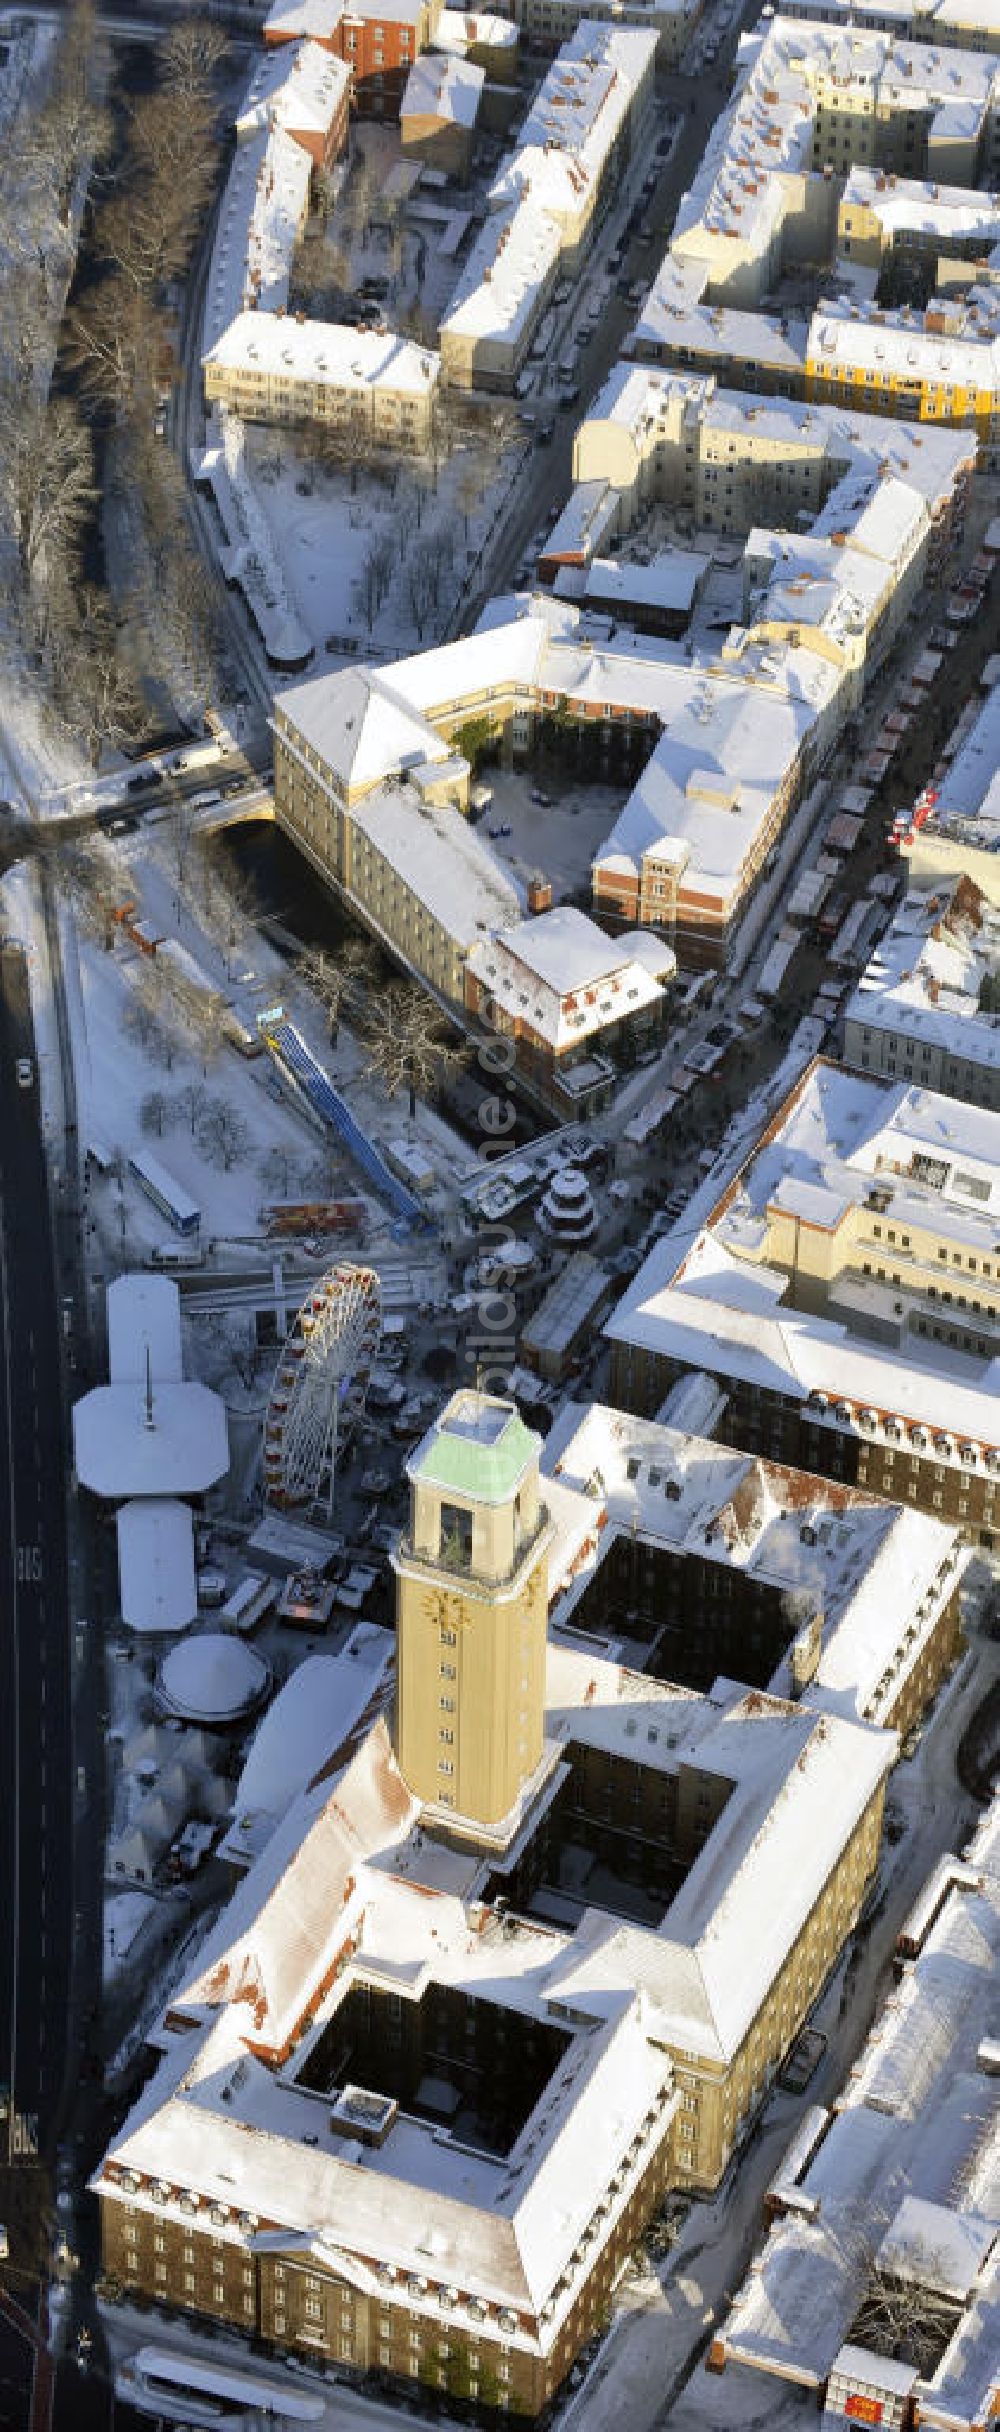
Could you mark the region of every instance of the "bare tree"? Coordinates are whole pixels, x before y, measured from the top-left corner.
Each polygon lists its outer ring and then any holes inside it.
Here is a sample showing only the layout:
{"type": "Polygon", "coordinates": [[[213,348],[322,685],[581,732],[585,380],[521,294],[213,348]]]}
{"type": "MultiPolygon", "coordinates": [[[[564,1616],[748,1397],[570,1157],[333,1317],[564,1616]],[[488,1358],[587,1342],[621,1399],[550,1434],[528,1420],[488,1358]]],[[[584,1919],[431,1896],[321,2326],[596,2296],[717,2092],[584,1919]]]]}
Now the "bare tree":
{"type": "Polygon", "coordinates": [[[259,1170],[262,1187],[272,1198],[281,1199],[290,1197],[294,1186],[298,1186],[300,1170],[299,1160],[293,1148],[285,1143],[276,1141],[260,1162],[259,1170]]]}
{"type": "Polygon", "coordinates": [[[80,391],[88,404],[109,407],[118,415],[151,410],[159,326],[148,288],[137,286],[120,272],[113,272],[93,286],[67,313],[62,336],[63,357],[67,367],[77,375],[80,391]]]}
{"type": "Polygon", "coordinates": [[[128,1036],[145,1051],[163,1061],[164,1035],[161,1023],[143,988],[137,988],[130,995],[122,1016],[122,1025],[128,1036]]]}
{"type": "Polygon", "coordinates": [[[340,1176],[340,1169],[333,1143],[328,1141],[319,1147],[315,1156],[305,1169],[302,1179],[303,1194],[308,1198],[329,1199],[336,1193],[340,1176]]]}
{"type": "Polygon", "coordinates": [[[386,534],[374,539],[367,554],[361,575],[354,587],[354,595],[370,635],[388,590],[396,564],[395,550],[386,534]]]}
{"type": "Polygon", "coordinates": [[[57,700],[67,727],[81,738],[95,768],[105,745],[132,747],[149,731],[151,721],[134,664],[119,639],[107,595],[89,587],[81,593],[75,615],[65,617],[61,625],[59,651],[54,666],[57,700]]]}
{"type": "Polygon", "coordinates": [[[853,2343],[870,2348],[877,2355],[906,2361],[924,2375],[932,2374],[955,2327],[955,2305],[949,2294],[949,2276],[932,2239],[907,2239],[903,2268],[893,2268],[893,2250],[885,2244],[896,2213],[893,2204],[876,2200],[862,2210],[849,2212],[836,2228],[836,2241],[858,2295],[858,2308],[848,2335],[853,2343]]]}
{"type": "Polygon", "coordinates": [[[61,225],[68,226],[80,178],[95,154],[107,145],[112,121],[103,101],[111,57],[91,0],[75,0],[60,24],[48,95],[36,128],[36,140],[44,147],[53,170],[53,193],[61,225]]]}
{"type": "Polygon", "coordinates": [[[195,1078],[186,1083],[178,1094],[175,1102],[179,1112],[187,1122],[192,1136],[196,1135],[200,1124],[209,1106],[210,1094],[204,1082],[195,1078]]]}
{"type": "Polygon", "coordinates": [[[12,393],[9,388],[0,395],[0,502],[16,541],[22,579],[29,586],[43,559],[59,558],[74,561],[96,491],[90,436],[68,398],[42,399],[29,390],[12,393]]]}
{"type": "Polygon", "coordinates": [[[153,1090],[144,1096],[140,1105],[140,1121],[143,1131],[161,1137],[170,1124],[173,1116],[173,1103],[162,1090],[153,1090]]]}
{"type": "Polygon", "coordinates": [[[165,79],[172,91],[202,103],[211,96],[214,80],[228,49],[228,38],[221,28],[210,19],[187,15],[172,26],[160,46],[159,57],[165,79]]]}
{"type": "Polygon", "coordinates": [[[466,454],[459,469],[457,488],[458,501],[463,517],[464,538],[468,542],[471,517],[482,500],[483,487],[478,468],[473,457],[466,454]]]}
{"type": "Polygon", "coordinates": [[[364,939],[352,936],[344,939],[333,954],[321,948],[305,947],[296,959],[296,971],[329,1014],[331,1040],[335,1039],[342,1009],[346,1008],[349,1013],[362,1007],[375,975],[375,964],[372,949],[364,939]]]}
{"type": "Polygon", "coordinates": [[[403,1085],[408,1090],[410,1119],[415,1119],[417,1093],[427,1095],[438,1087],[444,1071],[465,1061],[466,1046],[419,984],[401,981],[370,997],[365,1009],[359,1034],[366,1053],[365,1072],[378,1079],[392,1098],[403,1085]]]}
{"type": "Polygon", "coordinates": [[[250,1129],[240,1111],[230,1101],[220,1097],[209,1099],[198,1126],[198,1140],[203,1152],[227,1172],[246,1159],[251,1145],[250,1129]]]}
{"type": "Polygon", "coordinates": [[[443,526],[430,531],[409,552],[405,567],[405,583],[407,602],[415,622],[418,638],[422,640],[429,621],[439,610],[446,570],[453,564],[453,549],[450,535],[443,526]]]}

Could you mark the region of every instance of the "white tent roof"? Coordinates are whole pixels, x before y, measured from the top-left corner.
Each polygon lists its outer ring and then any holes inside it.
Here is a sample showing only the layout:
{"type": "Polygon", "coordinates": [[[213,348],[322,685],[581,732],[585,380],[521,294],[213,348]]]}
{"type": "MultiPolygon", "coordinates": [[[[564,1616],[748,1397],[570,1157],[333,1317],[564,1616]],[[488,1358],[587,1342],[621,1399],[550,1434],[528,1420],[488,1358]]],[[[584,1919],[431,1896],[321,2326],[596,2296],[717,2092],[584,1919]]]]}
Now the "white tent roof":
{"type": "Polygon", "coordinates": [[[136,1496],[166,1496],[204,1492],[228,1471],[229,1455],[225,1410],[221,1398],[200,1383],[154,1382],[149,1414],[145,1385],[134,1381],[95,1388],[74,1406],[73,1423],[75,1464],[80,1482],[94,1493],[113,1500],[136,1496]]]}
{"type": "Polygon", "coordinates": [[[108,1372],[113,1385],[131,1381],[146,1382],[148,1349],[153,1382],[180,1381],[182,1372],[179,1288],[174,1280],[167,1275],[139,1272],[122,1275],[107,1288],[108,1372]]]}
{"type": "Polygon", "coordinates": [[[193,1520],[190,1508],[178,1499],[153,1496],[125,1503],[117,1513],[119,1579],[122,1617],[127,1627],[140,1631],[168,1631],[186,1628],[198,1615],[194,1557],[193,1520]]]}
{"type": "Polygon", "coordinates": [[[192,1721],[223,1724],[245,1715],[264,1695],[270,1676],[268,1664],[255,1649],[224,1631],[194,1632],[169,1652],[160,1668],[157,1687],[162,1703],[175,1714],[192,1721]]]}

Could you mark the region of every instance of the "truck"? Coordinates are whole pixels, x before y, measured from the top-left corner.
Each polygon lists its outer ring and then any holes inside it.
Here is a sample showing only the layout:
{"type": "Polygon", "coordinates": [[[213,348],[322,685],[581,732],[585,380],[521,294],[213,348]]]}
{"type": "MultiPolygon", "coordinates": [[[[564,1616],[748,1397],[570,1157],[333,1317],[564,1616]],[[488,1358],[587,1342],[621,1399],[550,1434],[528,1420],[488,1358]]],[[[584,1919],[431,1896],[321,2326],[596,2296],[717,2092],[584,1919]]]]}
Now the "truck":
{"type": "Polygon", "coordinates": [[[546,356],[552,343],[555,332],[556,321],[554,312],[550,309],[542,316],[535,333],[528,351],[528,361],[538,363],[546,356]]]}

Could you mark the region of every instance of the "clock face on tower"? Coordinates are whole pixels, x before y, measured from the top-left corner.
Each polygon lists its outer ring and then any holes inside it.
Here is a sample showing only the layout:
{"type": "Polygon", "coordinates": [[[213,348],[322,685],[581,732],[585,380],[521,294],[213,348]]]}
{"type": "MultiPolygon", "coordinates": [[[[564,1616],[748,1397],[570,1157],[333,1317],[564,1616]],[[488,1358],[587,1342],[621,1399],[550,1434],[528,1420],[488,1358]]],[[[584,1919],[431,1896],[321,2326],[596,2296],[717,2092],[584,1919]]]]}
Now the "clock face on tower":
{"type": "Polygon", "coordinates": [[[442,1630],[456,1630],[467,1625],[471,1617],[461,1596],[442,1589],[435,1589],[428,1592],[423,1599],[423,1616],[434,1626],[442,1630]]]}

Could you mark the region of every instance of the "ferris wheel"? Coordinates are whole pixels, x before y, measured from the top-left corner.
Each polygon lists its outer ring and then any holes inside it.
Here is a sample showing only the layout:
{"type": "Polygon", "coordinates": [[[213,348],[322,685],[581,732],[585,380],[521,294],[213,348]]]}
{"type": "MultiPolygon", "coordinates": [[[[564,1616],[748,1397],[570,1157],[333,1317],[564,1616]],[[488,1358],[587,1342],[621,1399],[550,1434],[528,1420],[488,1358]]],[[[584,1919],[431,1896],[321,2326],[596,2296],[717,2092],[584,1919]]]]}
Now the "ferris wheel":
{"type": "Polygon", "coordinates": [[[265,1491],[270,1502],[282,1506],[326,1504],[328,1516],[332,1509],[335,1468],[342,1429],[360,1415],[381,1335],[381,1286],[377,1270],[342,1262],[328,1270],[303,1302],[282,1351],[271,1392],[265,1424],[263,1458],[265,1491]]]}

